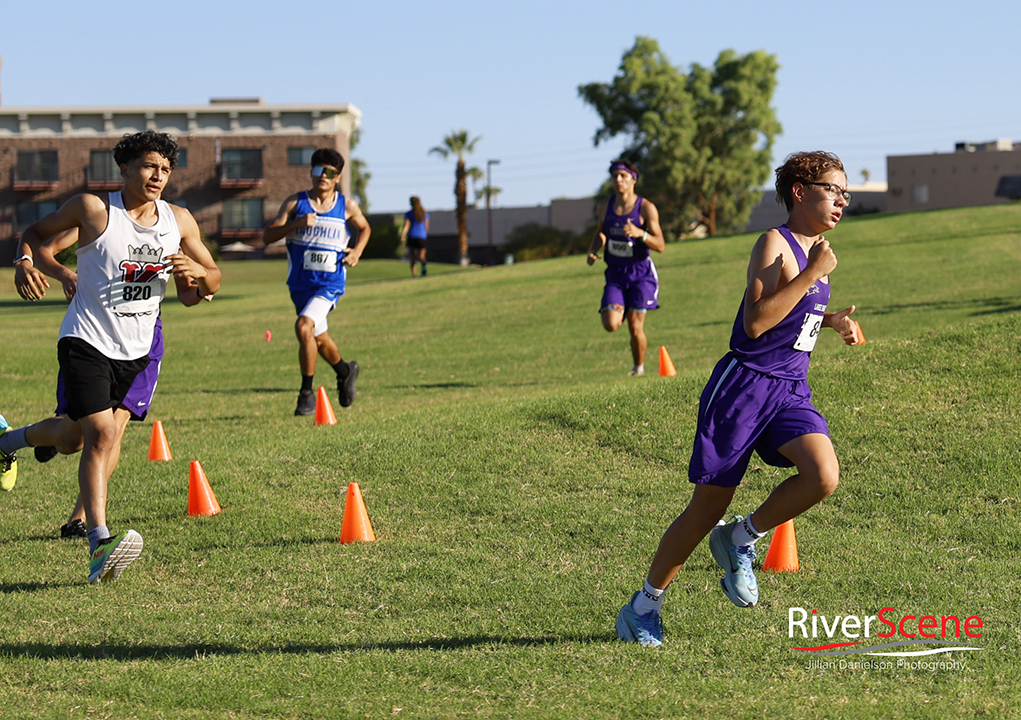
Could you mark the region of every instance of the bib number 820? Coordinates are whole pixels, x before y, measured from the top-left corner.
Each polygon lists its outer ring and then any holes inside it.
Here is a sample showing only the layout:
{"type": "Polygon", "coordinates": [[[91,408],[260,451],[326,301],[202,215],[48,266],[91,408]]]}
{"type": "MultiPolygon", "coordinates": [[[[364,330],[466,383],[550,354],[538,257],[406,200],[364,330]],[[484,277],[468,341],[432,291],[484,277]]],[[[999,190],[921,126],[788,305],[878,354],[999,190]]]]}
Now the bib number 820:
{"type": "Polygon", "coordinates": [[[141,300],[147,300],[151,298],[152,294],[152,289],[150,285],[146,284],[142,285],[125,285],[122,294],[122,298],[124,302],[129,302],[141,300]]]}

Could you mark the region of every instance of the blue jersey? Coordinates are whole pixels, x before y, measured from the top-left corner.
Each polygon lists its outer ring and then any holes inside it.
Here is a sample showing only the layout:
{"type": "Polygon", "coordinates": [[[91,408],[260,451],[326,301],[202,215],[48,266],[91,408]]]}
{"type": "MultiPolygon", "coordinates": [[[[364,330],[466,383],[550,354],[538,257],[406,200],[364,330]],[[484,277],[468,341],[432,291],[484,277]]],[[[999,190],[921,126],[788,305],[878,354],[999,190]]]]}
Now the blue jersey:
{"type": "Polygon", "coordinates": [[[422,221],[416,220],[413,212],[410,211],[405,213],[405,219],[409,221],[410,225],[407,237],[425,240],[427,239],[426,222],[429,218],[428,212],[422,221]]]}
{"type": "MultiPolygon", "coordinates": [[[[742,299],[732,331],[731,350],[734,357],[745,366],[773,377],[792,380],[806,380],[811,351],[815,345],[830,297],[830,285],[817,280],[790,313],[776,325],[756,339],[749,338],[744,329],[744,299],[742,299]]],[[[807,256],[786,225],[776,228],[787,241],[797,260],[799,271],[803,271],[807,266],[807,256]]]]}
{"type": "Polygon", "coordinates": [[[623,216],[615,214],[614,207],[615,197],[610,199],[601,229],[606,238],[606,246],[604,256],[607,265],[618,267],[639,265],[649,259],[650,253],[649,248],[639,239],[633,239],[624,234],[624,227],[629,219],[635,227],[642,227],[643,223],[640,213],[643,198],[638,196],[631,212],[623,216]]]}
{"type": "Polygon", "coordinates": [[[286,237],[288,260],[288,272],[287,283],[292,293],[304,291],[325,290],[332,294],[343,294],[346,281],[346,267],[342,262],[347,250],[350,237],[346,224],[346,198],[337,192],[333,208],[318,214],[308,199],[308,193],[303,191],[298,194],[298,200],[295,210],[295,217],[311,214],[316,215],[314,226],[298,228],[286,237]]]}

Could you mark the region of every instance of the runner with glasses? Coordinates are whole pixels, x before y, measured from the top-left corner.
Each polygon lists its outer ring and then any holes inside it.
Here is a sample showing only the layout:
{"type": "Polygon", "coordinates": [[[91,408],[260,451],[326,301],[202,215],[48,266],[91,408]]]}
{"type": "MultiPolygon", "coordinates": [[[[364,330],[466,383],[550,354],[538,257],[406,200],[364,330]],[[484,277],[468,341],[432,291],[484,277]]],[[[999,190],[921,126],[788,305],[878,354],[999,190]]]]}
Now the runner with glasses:
{"type": "Polygon", "coordinates": [[[370,236],[370,227],[356,202],[337,191],[345,161],[340,153],[331,148],[319,148],[311,156],[312,188],[286,198],[277,216],[264,231],[263,241],[267,245],[286,237],[288,260],[287,284],[298,315],[295,330],[299,345],[301,384],[295,415],[310,415],[315,412],[314,375],[319,355],[332,366],[336,374],[340,405],[347,408],[354,402],[359,366],[356,361],[344,362],[335,342],[328,333],[327,317],[345,292],[347,268],[356,266],[370,236]],[[359,231],[354,246],[350,246],[349,225],[359,231]]]}
{"type": "Polygon", "coordinates": [[[833,328],[848,346],[864,343],[857,323],[849,317],[856,306],[828,313],[831,274],[837,266],[837,257],[823,234],[837,226],[847,206],[846,175],[840,158],[827,152],[793,153],[776,172],[777,201],[786,204],[788,222],[761,235],[751,251],[744,295],[731,333],[730,350],[717,364],[700,399],[696,434],[687,473],[694,486],[690,502],[663,534],[643,586],[619,612],[616,628],[620,639],[653,648],[662,644],[663,629],[660,615],[666,590],[692,552],[708,534],[712,556],[725,573],[720,583],[725,596],[737,607],[756,606],[760,597],[753,567],[755,542],[770,530],[810,509],[834,492],[839,482],[839,466],[824,416],[813,406],[807,376],[810,355],[823,328],[833,328]],[[754,453],[771,466],[796,469],[753,513],[720,525],[754,453]]]}

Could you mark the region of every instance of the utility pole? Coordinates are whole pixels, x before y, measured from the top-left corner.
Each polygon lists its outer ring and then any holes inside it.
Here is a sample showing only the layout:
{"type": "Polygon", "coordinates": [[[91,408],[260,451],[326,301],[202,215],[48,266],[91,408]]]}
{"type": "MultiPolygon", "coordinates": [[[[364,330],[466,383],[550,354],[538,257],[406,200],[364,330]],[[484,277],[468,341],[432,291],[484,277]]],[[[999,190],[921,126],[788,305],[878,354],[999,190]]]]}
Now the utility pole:
{"type": "Polygon", "coordinates": [[[495,265],[495,251],[493,243],[493,233],[492,214],[491,199],[492,193],[491,170],[492,165],[496,164],[500,164],[500,160],[487,160],[487,175],[486,198],[486,203],[488,227],[488,243],[489,265],[495,265]]]}

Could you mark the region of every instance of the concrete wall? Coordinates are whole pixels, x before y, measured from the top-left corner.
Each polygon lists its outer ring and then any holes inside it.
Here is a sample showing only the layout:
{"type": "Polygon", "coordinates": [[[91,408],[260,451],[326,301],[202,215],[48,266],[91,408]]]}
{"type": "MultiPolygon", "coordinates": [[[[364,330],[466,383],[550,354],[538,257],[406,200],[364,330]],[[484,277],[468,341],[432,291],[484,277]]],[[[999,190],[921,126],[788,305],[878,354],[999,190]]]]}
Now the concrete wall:
{"type": "Polygon", "coordinates": [[[1021,174],[1021,143],[1011,145],[1010,141],[980,145],[959,144],[962,150],[951,153],[936,153],[928,155],[887,156],[887,172],[889,187],[887,212],[900,212],[1009,203],[1008,198],[996,197],[996,190],[1001,176],[1021,174]]]}

